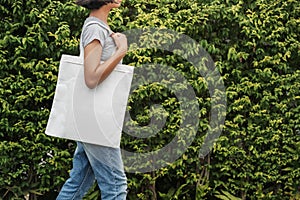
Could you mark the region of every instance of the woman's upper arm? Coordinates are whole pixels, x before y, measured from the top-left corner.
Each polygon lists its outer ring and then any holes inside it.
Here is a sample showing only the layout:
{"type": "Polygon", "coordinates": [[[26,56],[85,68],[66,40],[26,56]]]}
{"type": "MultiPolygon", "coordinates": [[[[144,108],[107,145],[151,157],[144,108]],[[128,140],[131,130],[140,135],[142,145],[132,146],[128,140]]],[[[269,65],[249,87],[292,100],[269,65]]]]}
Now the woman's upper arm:
{"type": "Polygon", "coordinates": [[[93,88],[97,85],[99,78],[95,73],[97,68],[100,63],[101,56],[102,52],[102,48],[101,44],[99,40],[95,39],[87,45],[84,49],[84,76],[86,84],[89,88],[93,88]]]}

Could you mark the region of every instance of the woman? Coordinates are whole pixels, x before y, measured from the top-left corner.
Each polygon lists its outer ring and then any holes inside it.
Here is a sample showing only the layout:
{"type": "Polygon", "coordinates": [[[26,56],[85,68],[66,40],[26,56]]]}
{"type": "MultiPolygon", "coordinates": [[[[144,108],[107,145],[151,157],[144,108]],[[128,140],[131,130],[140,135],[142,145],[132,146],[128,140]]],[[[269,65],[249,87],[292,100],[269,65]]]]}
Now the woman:
{"type": "MultiPolygon", "coordinates": [[[[101,198],[104,200],[121,200],[126,199],[127,182],[122,160],[120,148],[115,148],[77,142],[77,146],[73,159],[73,167],[70,173],[70,177],[63,186],[56,200],[77,200],[82,199],[85,194],[96,180],[101,191],[101,198]]],[[[84,53],[84,76],[85,82],[88,88],[94,88],[104,80],[122,60],[127,51],[127,40],[125,35],[120,33],[113,33],[110,29],[107,22],[108,16],[111,9],[120,7],[121,0],[106,1],[104,0],[79,0],[75,3],[90,10],[89,16],[85,21],[81,36],[81,53],[84,53]]]]}

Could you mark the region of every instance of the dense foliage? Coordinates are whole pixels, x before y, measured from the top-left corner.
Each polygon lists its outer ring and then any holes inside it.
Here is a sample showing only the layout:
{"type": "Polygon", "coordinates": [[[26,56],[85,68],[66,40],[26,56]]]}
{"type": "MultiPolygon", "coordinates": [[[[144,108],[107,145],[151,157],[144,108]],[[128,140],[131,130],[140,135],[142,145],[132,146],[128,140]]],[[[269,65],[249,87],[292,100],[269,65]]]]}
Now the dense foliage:
{"type": "MultiPolygon", "coordinates": [[[[212,0],[183,1],[179,0],[150,0],[146,1],[124,0],[120,9],[114,10],[110,18],[110,25],[113,30],[121,32],[149,27],[172,30],[189,36],[201,45],[211,56],[224,81],[227,99],[226,118],[222,133],[211,152],[204,157],[198,156],[206,131],[210,129],[211,99],[206,82],[200,74],[184,57],[156,48],[132,49],[124,59],[124,63],[136,66],[137,73],[146,63],[171,66],[183,75],[194,90],[199,108],[197,133],[195,138],[187,151],[174,162],[158,170],[142,173],[128,173],[129,199],[296,199],[300,199],[300,89],[300,4],[298,0],[257,0],[253,1],[229,0],[224,1],[212,0]]],[[[78,54],[79,37],[83,21],[87,15],[87,11],[75,5],[72,0],[17,1],[13,0],[0,0],[1,29],[0,38],[0,167],[0,199],[54,199],[68,175],[75,146],[74,142],[46,136],[44,132],[50,111],[56,83],[59,59],[62,53],[78,54]]],[[[167,89],[161,84],[155,82],[140,86],[131,94],[128,107],[133,121],[127,122],[145,126],[152,120],[166,119],[165,125],[156,137],[149,139],[136,139],[124,132],[121,145],[123,149],[139,152],[144,152],[164,146],[177,134],[182,120],[180,104],[174,92],[167,89]]],[[[85,199],[98,199],[100,195],[98,188],[94,186],[85,199]]],[[[162,80],[172,85],[172,79],[166,78],[162,80]]]]}

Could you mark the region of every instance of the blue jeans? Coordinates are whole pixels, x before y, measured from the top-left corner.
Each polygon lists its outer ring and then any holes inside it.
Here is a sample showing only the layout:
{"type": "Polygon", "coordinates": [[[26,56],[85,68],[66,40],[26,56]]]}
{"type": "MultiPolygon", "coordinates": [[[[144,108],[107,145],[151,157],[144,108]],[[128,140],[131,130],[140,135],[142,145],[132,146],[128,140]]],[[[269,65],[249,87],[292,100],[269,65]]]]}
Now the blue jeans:
{"type": "Polygon", "coordinates": [[[121,156],[121,152],[119,148],[114,148],[90,144],[85,143],[77,142],[77,146],[76,150],[74,154],[73,163],[73,167],[70,173],[70,178],[66,181],[61,190],[56,200],[79,200],[83,198],[86,193],[90,188],[96,180],[101,191],[101,196],[102,200],[125,200],[127,192],[127,181],[125,173],[121,156]]]}

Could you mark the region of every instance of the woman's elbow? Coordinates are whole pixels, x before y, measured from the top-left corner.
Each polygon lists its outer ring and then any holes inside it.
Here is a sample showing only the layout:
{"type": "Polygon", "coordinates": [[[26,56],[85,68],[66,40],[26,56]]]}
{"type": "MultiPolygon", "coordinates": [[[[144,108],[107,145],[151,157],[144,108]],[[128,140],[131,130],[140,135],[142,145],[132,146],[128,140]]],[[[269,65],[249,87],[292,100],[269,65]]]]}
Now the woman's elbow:
{"type": "Polygon", "coordinates": [[[98,85],[96,81],[92,80],[85,79],[85,83],[86,85],[89,89],[93,89],[98,85]]]}
{"type": "Polygon", "coordinates": [[[96,87],[104,80],[105,76],[103,76],[103,74],[99,77],[86,73],[84,77],[85,78],[85,82],[86,86],[90,89],[94,89],[96,87]]]}

